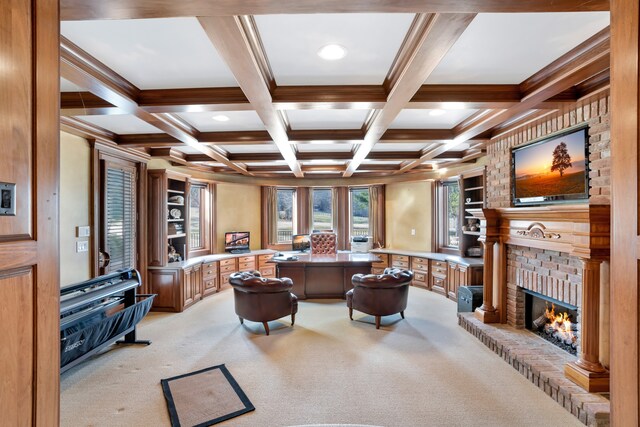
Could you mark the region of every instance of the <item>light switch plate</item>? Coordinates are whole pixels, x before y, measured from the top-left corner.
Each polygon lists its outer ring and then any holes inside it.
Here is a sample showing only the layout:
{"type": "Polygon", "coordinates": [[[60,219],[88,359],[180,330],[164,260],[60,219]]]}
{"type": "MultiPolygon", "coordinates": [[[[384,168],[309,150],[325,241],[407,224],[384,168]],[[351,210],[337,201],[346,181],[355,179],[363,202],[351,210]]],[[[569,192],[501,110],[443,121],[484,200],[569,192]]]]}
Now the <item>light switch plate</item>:
{"type": "Polygon", "coordinates": [[[77,227],[76,228],[76,237],[89,237],[91,234],[90,230],[90,226],[79,226],[77,227]]]}
{"type": "Polygon", "coordinates": [[[416,230],[415,229],[411,229],[411,233],[412,237],[414,235],[416,235],[416,230]]]}
{"type": "Polygon", "coordinates": [[[77,241],[76,244],[76,252],[79,253],[84,252],[88,252],[88,246],[89,242],[87,241],[77,241]]]}
{"type": "Polygon", "coordinates": [[[16,216],[16,184],[12,183],[0,182],[0,216],[16,216]]]}

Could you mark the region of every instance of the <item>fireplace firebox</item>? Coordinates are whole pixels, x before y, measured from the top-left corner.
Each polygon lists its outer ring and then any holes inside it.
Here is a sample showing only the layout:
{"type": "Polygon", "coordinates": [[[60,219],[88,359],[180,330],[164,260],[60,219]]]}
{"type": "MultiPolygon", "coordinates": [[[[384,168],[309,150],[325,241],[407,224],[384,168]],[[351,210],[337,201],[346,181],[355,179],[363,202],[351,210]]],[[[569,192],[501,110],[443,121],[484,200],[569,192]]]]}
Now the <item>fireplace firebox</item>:
{"type": "Polygon", "coordinates": [[[577,354],[579,339],[579,330],[578,307],[566,303],[533,291],[527,289],[523,289],[525,296],[525,327],[529,330],[573,355],[577,354]]]}

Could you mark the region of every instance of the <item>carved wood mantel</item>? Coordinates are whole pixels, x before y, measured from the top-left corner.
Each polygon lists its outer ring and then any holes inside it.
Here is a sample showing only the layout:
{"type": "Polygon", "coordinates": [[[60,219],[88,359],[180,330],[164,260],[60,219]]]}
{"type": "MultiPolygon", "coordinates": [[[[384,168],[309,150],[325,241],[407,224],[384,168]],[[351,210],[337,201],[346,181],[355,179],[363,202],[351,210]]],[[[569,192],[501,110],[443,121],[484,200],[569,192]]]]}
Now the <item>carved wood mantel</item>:
{"type": "Polygon", "coordinates": [[[485,246],[484,287],[483,305],[476,310],[476,317],[486,323],[506,322],[506,245],[516,245],[567,253],[582,259],[582,281],[580,352],[578,360],[565,366],[565,376],[590,392],[609,390],[609,373],[599,362],[599,335],[600,263],[609,259],[610,243],[610,206],[582,204],[577,205],[558,205],[542,207],[530,207],[468,210],[469,213],[480,220],[481,234],[479,241],[485,246]],[[497,243],[499,253],[495,257],[493,246],[497,243]],[[497,283],[493,281],[494,276],[498,278],[497,283]]]}

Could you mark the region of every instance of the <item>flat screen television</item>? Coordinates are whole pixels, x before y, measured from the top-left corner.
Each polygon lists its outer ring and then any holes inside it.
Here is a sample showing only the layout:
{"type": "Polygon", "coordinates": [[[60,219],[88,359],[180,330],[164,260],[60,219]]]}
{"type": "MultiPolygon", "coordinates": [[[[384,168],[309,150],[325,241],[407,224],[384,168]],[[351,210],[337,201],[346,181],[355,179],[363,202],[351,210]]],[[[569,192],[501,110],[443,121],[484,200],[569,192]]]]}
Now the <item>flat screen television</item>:
{"type": "Polygon", "coordinates": [[[586,124],[522,146],[512,149],[512,202],[514,206],[538,205],[586,201],[589,196],[589,175],[588,128],[586,124]]]}
{"type": "Polygon", "coordinates": [[[297,251],[304,252],[310,249],[311,245],[310,237],[306,234],[292,235],[292,250],[297,251]]]}
{"type": "Polygon", "coordinates": [[[250,232],[225,232],[225,251],[228,252],[236,250],[249,250],[250,244],[250,232]]]}

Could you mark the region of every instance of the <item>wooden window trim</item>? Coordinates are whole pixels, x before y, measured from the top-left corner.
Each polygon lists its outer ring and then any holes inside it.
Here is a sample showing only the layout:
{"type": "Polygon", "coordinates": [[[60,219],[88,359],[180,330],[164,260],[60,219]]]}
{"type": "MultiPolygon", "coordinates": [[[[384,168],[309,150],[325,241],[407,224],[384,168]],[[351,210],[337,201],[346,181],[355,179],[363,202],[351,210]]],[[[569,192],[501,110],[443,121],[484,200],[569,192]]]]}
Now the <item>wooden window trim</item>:
{"type": "MultiPolygon", "coordinates": [[[[443,245],[446,240],[446,235],[448,228],[446,222],[448,218],[446,211],[447,207],[445,199],[445,192],[444,187],[448,185],[456,183],[460,186],[459,182],[452,180],[446,181],[438,181],[435,190],[435,196],[434,223],[436,227],[434,234],[436,237],[436,243],[437,252],[455,255],[461,255],[460,244],[456,247],[447,246],[443,245]]],[[[458,234],[460,237],[460,223],[458,223],[458,234]]]]}

